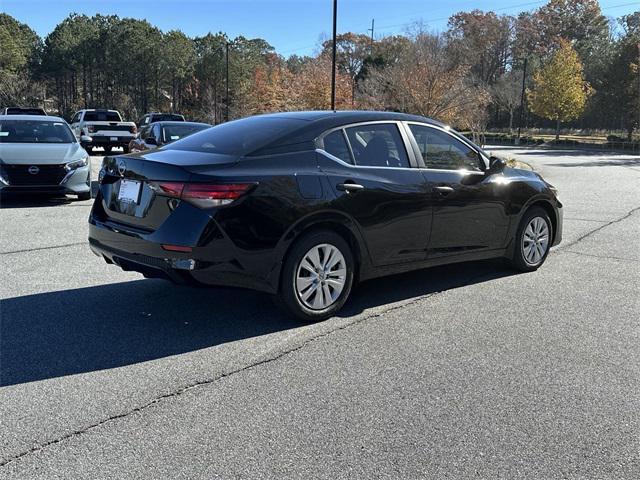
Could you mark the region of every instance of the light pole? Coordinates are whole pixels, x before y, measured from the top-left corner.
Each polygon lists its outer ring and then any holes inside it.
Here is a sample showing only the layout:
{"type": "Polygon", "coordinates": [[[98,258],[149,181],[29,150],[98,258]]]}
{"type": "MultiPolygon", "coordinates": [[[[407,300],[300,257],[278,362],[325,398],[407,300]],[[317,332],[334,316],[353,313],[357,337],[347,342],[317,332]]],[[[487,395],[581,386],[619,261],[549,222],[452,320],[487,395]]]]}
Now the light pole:
{"type": "Polygon", "coordinates": [[[335,110],[336,90],[336,48],[337,14],[337,0],[333,0],[333,30],[332,53],[332,66],[331,89],[331,110],[335,110]]]}
{"type": "Polygon", "coordinates": [[[227,40],[225,48],[225,87],[226,91],[225,96],[225,121],[228,122],[229,120],[229,43],[227,40]]]}

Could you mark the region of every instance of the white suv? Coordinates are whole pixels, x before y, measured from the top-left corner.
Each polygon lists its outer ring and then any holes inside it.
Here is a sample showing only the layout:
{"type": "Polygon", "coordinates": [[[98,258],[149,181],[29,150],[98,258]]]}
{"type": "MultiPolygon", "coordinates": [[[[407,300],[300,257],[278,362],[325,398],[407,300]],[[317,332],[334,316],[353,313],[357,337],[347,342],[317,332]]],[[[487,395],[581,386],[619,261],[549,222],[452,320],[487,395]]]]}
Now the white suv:
{"type": "Polygon", "coordinates": [[[110,153],[113,147],[122,147],[125,154],[129,151],[129,142],[136,136],[137,128],[135,122],[124,122],[119,112],[114,110],[88,109],[76,112],[71,121],[71,127],[75,134],[80,140],[83,147],[90,153],[94,147],[102,147],[106,153],[110,153]]]}

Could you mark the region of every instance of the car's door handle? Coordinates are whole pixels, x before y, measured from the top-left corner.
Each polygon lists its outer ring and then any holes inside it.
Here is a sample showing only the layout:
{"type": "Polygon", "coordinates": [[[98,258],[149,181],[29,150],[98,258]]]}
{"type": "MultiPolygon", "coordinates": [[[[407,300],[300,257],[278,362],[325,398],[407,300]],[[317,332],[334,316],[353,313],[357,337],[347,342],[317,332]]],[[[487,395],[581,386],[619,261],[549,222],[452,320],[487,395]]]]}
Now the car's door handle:
{"type": "Polygon", "coordinates": [[[347,193],[360,191],[364,189],[365,187],[359,184],[353,183],[339,183],[336,188],[341,191],[346,191],[347,193]]]}
{"type": "Polygon", "coordinates": [[[435,186],[433,190],[437,193],[444,196],[448,195],[454,192],[454,188],[447,186],[435,186]]]}

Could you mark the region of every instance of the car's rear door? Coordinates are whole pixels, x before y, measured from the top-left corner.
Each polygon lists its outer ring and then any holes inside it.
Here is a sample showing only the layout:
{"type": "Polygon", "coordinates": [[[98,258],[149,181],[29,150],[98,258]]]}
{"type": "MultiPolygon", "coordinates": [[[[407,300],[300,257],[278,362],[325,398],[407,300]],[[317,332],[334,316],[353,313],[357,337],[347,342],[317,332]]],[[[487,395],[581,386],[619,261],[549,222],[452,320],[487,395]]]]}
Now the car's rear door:
{"type": "Polygon", "coordinates": [[[335,208],[345,213],[356,222],[366,242],[372,263],[379,266],[422,260],[426,257],[426,251],[431,223],[431,208],[426,183],[416,161],[415,155],[410,146],[404,126],[398,122],[385,121],[356,124],[328,131],[320,139],[319,161],[320,167],[325,173],[336,195],[335,208]]]}
{"type": "Polygon", "coordinates": [[[482,156],[472,145],[453,135],[444,128],[426,124],[407,122],[408,130],[412,144],[422,163],[422,172],[426,181],[431,205],[433,206],[433,220],[428,251],[429,258],[447,256],[470,252],[503,248],[509,223],[506,204],[505,184],[496,180],[495,176],[484,174],[487,166],[482,156]]]}

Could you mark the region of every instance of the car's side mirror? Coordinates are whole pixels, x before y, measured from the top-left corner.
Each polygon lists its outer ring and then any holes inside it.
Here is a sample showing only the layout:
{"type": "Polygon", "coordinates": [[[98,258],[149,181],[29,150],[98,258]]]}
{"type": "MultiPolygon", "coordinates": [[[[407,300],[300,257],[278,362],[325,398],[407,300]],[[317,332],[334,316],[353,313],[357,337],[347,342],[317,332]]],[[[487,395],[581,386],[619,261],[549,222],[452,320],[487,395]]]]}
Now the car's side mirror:
{"type": "Polygon", "coordinates": [[[154,137],[148,137],[144,140],[146,144],[151,145],[156,145],[158,144],[156,138],[154,137]]]}
{"type": "Polygon", "coordinates": [[[489,167],[486,171],[487,174],[493,174],[502,172],[506,166],[506,162],[502,158],[491,156],[489,160],[489,167]]]}
{"type": "Polygon", "coordinates": [[[87,135],[81,135],[80,139],[81,143],[91,143],[93,138],[87,135]]]}

